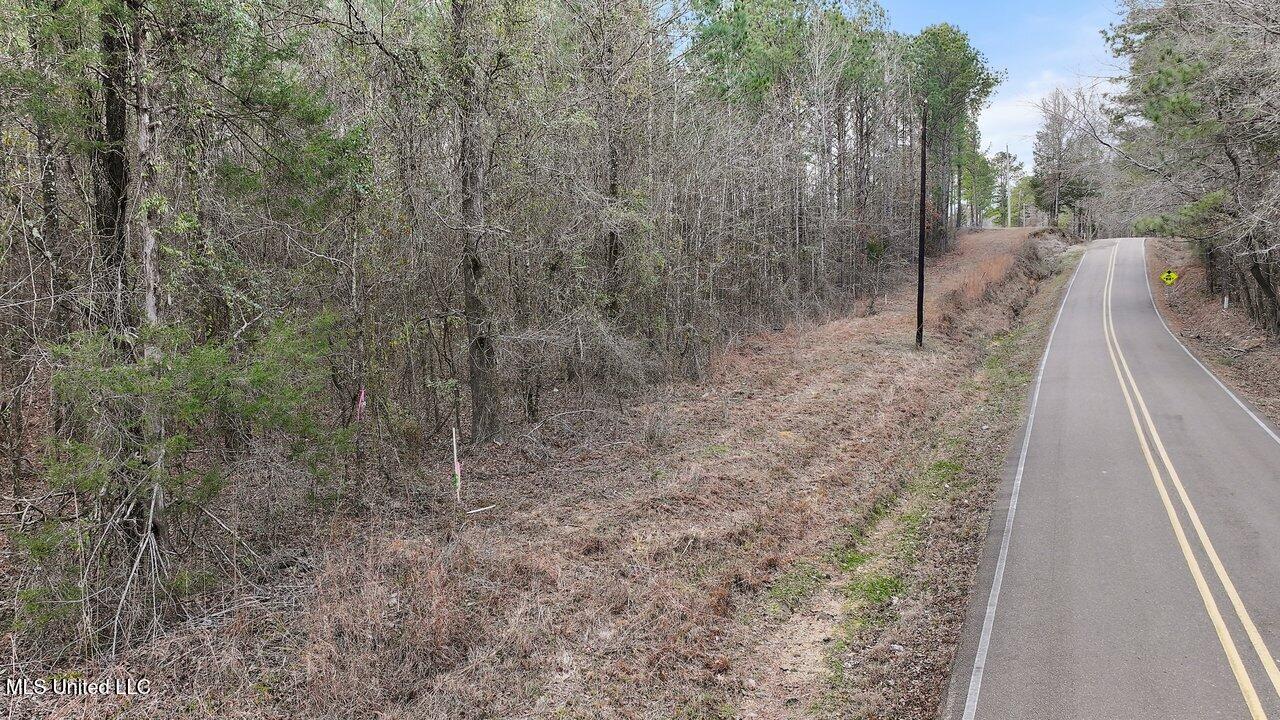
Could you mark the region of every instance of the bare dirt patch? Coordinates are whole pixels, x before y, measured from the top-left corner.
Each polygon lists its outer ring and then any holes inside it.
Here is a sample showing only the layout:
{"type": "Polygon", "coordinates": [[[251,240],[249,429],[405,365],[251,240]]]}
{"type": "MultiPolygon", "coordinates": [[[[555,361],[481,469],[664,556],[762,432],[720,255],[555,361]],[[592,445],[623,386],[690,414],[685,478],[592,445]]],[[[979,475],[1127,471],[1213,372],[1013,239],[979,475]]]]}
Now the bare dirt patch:
{"type": "Polygon", "coordinates": [[[1274,422],[1280,422],[1280,397],[1275,393],[1280,384],[1280,346],[1275,338],[1269,338],[1262,326],[1252,321],[1242,306],[1231,304],[1224,308],[1223,297],[1208,294],[1204,267],[1184,242],[1167,239],[1147,239],[1147,262],[1153,296],[1162,316],[1172,331],[1219,377],[1274,422]],[[1155,279],[1167,269],[1174,269],[1180,277],[1171,288],[1155,279]]]}
{"type": "MultiPolygon", "coordinates": [[[[20,706],[17,715],[164,717],[613,718],[786,716],[795,708],[813,707],[832,655],[819,636],[842,639],[858,678],[831,701],[882,697],[872,710],[882,717],[913,717],[943,686],[956,610],[968,591],[968,576],[929,569],[971,562],[988,496],[979,484],[941,505],[920,505],[911,555],[884,556],[873,566],[899,580],[859,585],[870,603],[897,608],[868,636],[822,630],[847,615],[845,588],[860,569],[831,560],[838,549],[855,552],[862,535],[887,508],[909,507],[895,498],[952,442],[935,431],[940,426],[972,429],[964,405],[991,393],[973,379],[997,336],[1019,326],[1019,314],[1047,273],[1050,239],[1030,244],[1024,230],[971,233],[930,269],[929,346],[914,350],[912,294],[906,288],[885,298],[878,315],[790,327],[750,338],[716,359],[707,382],[670,388],[631,408],[566,410],[500,446],[464,457],[462,503],[455,503],[451,463],[432,460],[413,473],[414,480],[373,494],[364,507],[316,522],[310,547],[281,549],[277,574],[239,589],[229,607],[190,623],[108,667],[85,668],[86,675],[148,675],[155,689],[148,698],[86,698],[20,706]],[[757,664],[773,652],[795,653],[795,683],[757,664]],[[794,623],[807,623],[788,645],[769,644],[794,623]],[[912,640],[888,642],[897,626],[912,640]]],[[[1007,426],[990,424],[984,431],[999,441],[1007,426]]]]}

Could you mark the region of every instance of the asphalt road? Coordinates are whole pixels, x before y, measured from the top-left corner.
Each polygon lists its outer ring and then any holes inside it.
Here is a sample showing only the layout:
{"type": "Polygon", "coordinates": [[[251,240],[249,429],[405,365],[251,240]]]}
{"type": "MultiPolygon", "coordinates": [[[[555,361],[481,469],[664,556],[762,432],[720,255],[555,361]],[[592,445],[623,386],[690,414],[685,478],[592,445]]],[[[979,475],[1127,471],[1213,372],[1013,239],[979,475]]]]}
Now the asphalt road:
{"type": "Polygon", "coordinates": [[[991,525],[943,716],[960,720],[1142,719],[1280,718],[1280,674],[1271,653],[1280,654],[1280,443],[1276,429],[1231,394],[1168,333],[1151,301],[1142,239],[1102,240],[1089,245],[1067,292],[1032,394],[1028,425],[1014,446],[991,525]]]}

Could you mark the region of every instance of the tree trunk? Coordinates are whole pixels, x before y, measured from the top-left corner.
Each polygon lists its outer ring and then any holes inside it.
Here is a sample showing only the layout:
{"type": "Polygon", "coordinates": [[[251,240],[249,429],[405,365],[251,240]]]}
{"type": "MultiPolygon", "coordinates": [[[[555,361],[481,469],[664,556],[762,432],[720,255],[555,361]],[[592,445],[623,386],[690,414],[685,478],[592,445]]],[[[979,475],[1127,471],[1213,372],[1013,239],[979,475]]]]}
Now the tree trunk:
{"type": "MultiPolygon", "coordinates": [[[[57,172],[58,152],[51,134],[47,117],[40,113],[34,120],[37,158],[40,170],[41,208],[40,243],[39,251],[49,265],[50,313],[47,326],[42,335],[58,341],[74,328],[71,322],[73,307],[70,284],[64,264],[68,249],[63,234],[61,222],[62,211],[57,172]]],[[[38,70],[43,78],[51,81],[53,71],[51,58],[59,49],[46,47],[41,43],[37,27],[33,23],[29,33],[29,40],[38,70]]],[[[50,388],[50,399],[53,430],[55,434],[61,433],[66,423],[66,406],[50,388]]],[[[22,398],[20,392],[15,392],[12,409],[14,426],[18,432],[19,444],[15,447],[20,450],[22,426],[22,398]]],[[[20,457],[15,457],[15,496],[22,461],[20,457]]],[[[60,11],[61,2],[56,1],[49,4],[49,12],[54,16],[60,11]]]]}
{"type": "MultiPolygon", "coordinates": [[[[24,447],[24,428],[22,376],[19,362],[4,362],[5,367],[0,367],[0,387],[13,388],[13,392],[7,392],[0,396],[0,446],[9,460],[11,479],[9,485],[14,498],[20,497],[25,476],[24,447]]],[[[0,348],[7,355],[6,360],[13,360],[8,348],[0,348]]]]}
{"type": "Polygon", "coordinates": [[[606,311],[609,317],[616,318],[620,309],[623,281],[621,269],[621,246],[619,234],[616,228],[614,209],[617,205],[619,194],[619,150],[610,130],[606,130],[607,199],[606,204],[607,211],[606,220],[608,227],[605,240],[606,249],[606,290],[607,298],[606,311]]]}
{"type": "MultiPolygon", "coordinates": [[[[150,33],[142,0],[131,0],[129,7],[133,24],[132,45],[135,98],[135,147],[138,173],[137,194],[142,206],[134,221],[139,247],[143,296],[142,337],[144,361],[150,365],[163,361],[163,351],[148,331],[154,332],[159,326],[159,303],[160,281],[157,228],[159,218],[158,207],[152,196],[156,183],[155,152],[155,123],[153,115],[149,71],[149,55],[150,33]]],[[[151,479],[151,499],[149,505],[146,532],[161,535],[166,505],[163,480],[166,475],[163,420],[157,412],[147,412],[144,421],[144,446],[147,451],[147,471],[151,479]]]]}
{"type": "Polygon", "coordinates": [[[1268,328],[1274,332],[1280,325],[1280,300],[1269,278],[1258,262],[1255,254],[1249,261],[1249,271],[1267,302],[1258,304],[1265,307],[1265,312],[1257,313],[1264,317],[1268,328]]]}
{"type": "Polygon", "coordinates": [[[927,109],[922,110],[921,118],[919,216],[919,223],[917,263],[917,308],[916,343],[918,349],[923,347],[924,320],[925,245],[926,227],[927,155],[927,122],[928,118],[927,109]]]}
{"type": "Polygon", "coordinates": [[[96,325],[121,333],[133,325],[125,301],[126,217],[129,177],[126,153],[127,107],[125,96],[128,67],[124,37],[124,19],[112,3],[104,3],[99,16],[101,26],[102,82],[101,125],[93,131],[95,146],[93,153],[94,175],[94,226],[102,267],[94,280],[91,319],[96,325]]]}
{"type": "Polygon", "coordinates": [[[623,285],[620,266],[621,252],[620,240],[616,225],[616,207],[619,196],[619,148],[613,124],[619,117],[614,106],[615,82],[614,53],[608,20],[602,18],[602,108],[604,116],[601,120],[604,144],[604,159],[606,168],[605,263],[605,292],[607,297],[605,309],[608,317],[616,318],[619,312],[623,285]]]}
{"type": "Polygon", "coordinates": [[[835,127],[836,139],[835,149],[836,157],[835,167],[836,165],[835,209],[838,220],[843,222],[845,218],[846,187],[847,179],[847,104],[842,102],[837,106],[835,127]]]}
{"type": "Polygon", "coordinates": [[[486,443],[498,437],[501,428],[496,382],[497,361],[492,316],[480,292],[485,268],[479,249],[485,233],[484,158],[478,115],[481,107],[476,77],[476,67],[467,36],[472,6],[470,0],[453,0],[451,11],[451,40],[456,77],[458,112],[458,180],[460,188],[460,212],[464,227],[462,233],[462,257],[464,309],[468,343],[468,383],[472,398],[472,440],[476,443],[486,443]]]}
{"type": "Polygon", "coordinates": [[[849,260],[855,256],[856,251],[853,245],[856,240],[850,242],[846,249],[845,235],[852,238],[854,234],[847,231],[848,223],[846,208],[847,158],[847,103],[842,101],[837,106],[835,128],[836,139],[835,148],[835,199],[836,253],[837,257],[836,284],[841,287],[845,286],[849,275],[849,260]]]}
{"type": "MultiPolygon", "coordinates": [[[[41,199],[40,252],[50,267],[51,314],[49,318],[55,338],[67,332],[70,312],[67,283],[62,265],[64,243],[61,230],[60,215],[61,210],[57,177],[57,153],[49,130],[47,118],[39,114],[35,119],[36,159],[39,166],[41,199]]],[[[33,24],[29,34],[31,48],[41,75],[46,76],[50,73],[49,50],[41,46],[37,31],[33,24]]],[[[54,3],[50,10],[56,14],[59,4],[54,3]]]]}

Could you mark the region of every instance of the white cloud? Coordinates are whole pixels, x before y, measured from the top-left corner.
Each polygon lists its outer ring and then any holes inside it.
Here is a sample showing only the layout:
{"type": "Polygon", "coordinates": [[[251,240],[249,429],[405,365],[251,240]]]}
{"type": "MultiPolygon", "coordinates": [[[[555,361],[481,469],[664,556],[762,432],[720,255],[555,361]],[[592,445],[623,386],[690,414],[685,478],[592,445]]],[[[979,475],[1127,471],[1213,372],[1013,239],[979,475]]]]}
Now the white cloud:
{"type": "Polygon", "coordinates": [[[1040,126],[1040,113],[1038,105],[1054,88],[1073,85],[1075,80],[1046,70],[1037,77],[1022,82],[1016,87],[1006,86],[998,93],[990,106],[983,111],[979,120],[979,125],[984,143],[991,146],[992,151],[1002,150],[1006,146],[1022,161],[1029,171],[1032,165],[1032,150],[1035,134],[1040,126]]]}
{"type": "Polygon", "coordinates": [[[1103,78],[1117,76],[1116,62],[1111,56],[1099,32],[1116,18],[1114,10],[1101,9],[1081,17],[1068,28],[1058,23],[1055,33],[1046,32],[1035,17],[1024,20],[1025,36],[1013,41],[1021,47],[1020,56],[1026,61],[1007,69],[1009,78],[998,90],[991,104],[980,116],[979,123],[984,145],[989,145],[992,151],[1003,150],[1006,145],[1021,160],[1028,171],[1032,169],[1034,136],[1040,125],[1039,103],[1056,88],[1069,88],[1085,85],[1108,85],[1103,78]],[[1038,44],[1034,38],[1045,38],[1038,44]]]}

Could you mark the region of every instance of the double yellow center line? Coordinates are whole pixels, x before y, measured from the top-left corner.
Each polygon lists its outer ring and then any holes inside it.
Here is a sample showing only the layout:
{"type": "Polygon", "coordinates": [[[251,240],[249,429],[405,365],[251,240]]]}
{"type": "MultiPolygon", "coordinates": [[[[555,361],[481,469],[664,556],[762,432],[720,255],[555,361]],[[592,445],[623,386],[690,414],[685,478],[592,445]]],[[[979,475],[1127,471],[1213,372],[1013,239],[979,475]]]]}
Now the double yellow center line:
{"type": "Polygon", "coordinates": [[[1151,450],[1152,443],[1208,559],[1276,692],[1280,696],[1280,671],[1238,594],[1210,540],[1167,452],[1127,363],[1117,338],[1111,310],[1112,291],[1118,248],[1118,243],[1110,253],[1103,295],[1103,326],[1112,365],[1120,382],[1126,405],[1152,478],[1161,497],[1177,540],[1253,719],[1264,720],[1267,716],[1189,541],[1181,520],[1151,450]]]}

